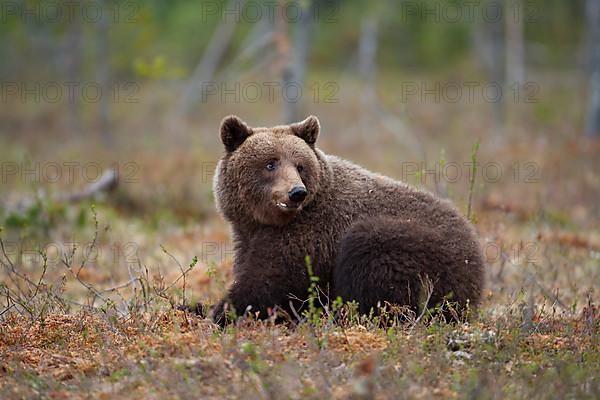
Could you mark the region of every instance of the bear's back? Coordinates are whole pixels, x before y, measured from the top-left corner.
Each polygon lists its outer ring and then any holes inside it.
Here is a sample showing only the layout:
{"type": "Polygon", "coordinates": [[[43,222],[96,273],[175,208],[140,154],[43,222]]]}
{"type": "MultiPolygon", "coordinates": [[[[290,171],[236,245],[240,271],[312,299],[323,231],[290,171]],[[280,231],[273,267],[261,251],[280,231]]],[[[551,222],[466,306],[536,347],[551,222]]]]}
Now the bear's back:
{"type": "Polygon", "coordinates": [[[449,201],[437,198],[431,193],[417,189],[401,181],[379,174],[370,171],[353,163],[335,156],[327,155],[326,159],[332,170],[332,184],[318,197],[313,207],[326,210],[324,212],[343,217],[347,215],[350,223],[357,219],[366,218],[372,216],[387,215],[407,219],[419,219],[422,223],[427,225],[452,228],[446,224],[451,221],[464,223],[464,219],[449,201]]]}

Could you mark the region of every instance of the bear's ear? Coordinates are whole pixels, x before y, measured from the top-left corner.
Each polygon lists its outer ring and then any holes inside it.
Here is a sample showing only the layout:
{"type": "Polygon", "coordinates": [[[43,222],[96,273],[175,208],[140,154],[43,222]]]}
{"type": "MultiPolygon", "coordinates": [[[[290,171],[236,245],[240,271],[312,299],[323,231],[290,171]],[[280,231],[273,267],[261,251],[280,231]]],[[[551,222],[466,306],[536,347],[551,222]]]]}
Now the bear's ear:
{"type": "Polygon", "coordinates": [[[311,146],[314,145],[318,137],[320,130],[320,122],[316,116],[311,115],[303,121],[289,125],[294,135],[298,136],[311,146]]]}
{"type": "Polygon", "coordinates": [[[231,115],[222,120],[220,130],[220,134],[222,142],[228,152],[234,152],[252,133],[252,129],[247,126],[243,121],[236,116],[231,115]]]}

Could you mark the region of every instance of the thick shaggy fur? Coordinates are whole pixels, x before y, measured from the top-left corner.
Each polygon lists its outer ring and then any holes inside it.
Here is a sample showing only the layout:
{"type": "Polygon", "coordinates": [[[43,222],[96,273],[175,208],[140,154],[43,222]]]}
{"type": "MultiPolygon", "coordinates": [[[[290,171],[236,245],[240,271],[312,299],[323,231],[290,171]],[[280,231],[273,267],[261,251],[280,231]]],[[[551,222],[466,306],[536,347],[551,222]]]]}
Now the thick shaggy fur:
{"type": "Polygon", "coordinates": [[[320,279],[320,286],[333,298],[340,296],[346,301],[357,300],[363,314],[385,302],[408,306],[416,311],[425,297],[423,282],[430,281],[434,286],[428,305],[432,307],[446,298],[462,307],[479,303],[483,281],[483,261],[473,228],[449,202],[390,178],[373,173],[340,158],[325,154],[314,146],[321,126],[315,116],[294,125],[269,128],[250,128],[236,117],[228,117],[221,124],[221,138],[227,151],[220,161],[215,175],[214,192],[218,209],[232,226],[235,247],[234,282],[225,298],[214,308],[213,317],[217,323],[225,324],[225,304],[234,309],[237,315],[247,312],[265,319],[276,306],[292,315],[290,304],[298,310],[302,303],[291,303],[291,298],[306,299],[309,282],[305,256],[310,257],[314,272],[320,279]],[[299,185],[306,188],[308,195],[295,209],[288,205],[288,192],[299,185]]]}

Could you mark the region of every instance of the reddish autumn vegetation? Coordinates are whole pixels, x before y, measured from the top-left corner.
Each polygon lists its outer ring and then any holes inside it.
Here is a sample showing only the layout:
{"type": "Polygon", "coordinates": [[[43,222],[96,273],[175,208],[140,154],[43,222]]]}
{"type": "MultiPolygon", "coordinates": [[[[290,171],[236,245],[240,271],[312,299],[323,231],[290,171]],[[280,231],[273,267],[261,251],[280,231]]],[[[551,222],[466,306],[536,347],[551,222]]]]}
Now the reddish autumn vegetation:
{"type": "MultiPolygon", "coordinates": [[[[600,2],[595,0],[373,1],[343,0],[275,1],[274,18],[221,15],[221,9],[274,3],[257,1],[36,1],[5,1],[0,8],[0,394],[0,399],[59,398],[128,399],[448,399],[600,399],[600,2]],[[331,299],[319,287],[319,276],[306,271],[310,285],[302,299],[304,308],[283,324],[238,310],[239,320],[222,329],[205,316],[233,284],[233,238],[227,223],[217,214],[211,186],[217,161],[223,154],[218,123],[232,113],[254,127],[293,123],[313,114],[319,117],[321,131],[317,145],[321,150],[452,201],[473,226],[484,258],[485,281],[479,308],[465,306],[468,319],[457,317],[450,302],[431,305],[427,290],[413,309],[401,304],[381,304],[380,314],[359,315],[357,304],[331,299]],[[85,14],[48,21],[58,4],[93,11],[102,2],[106,19],[92,20],[85,14]],[[281,9],[295,10],[294,4],[317,17],[290,21],[281,16],[281,9]],[[293,102],[281,89],[286,85],[304,89],[302,99],[293,102]],[[503,17],[491,21],[480,11],[504,10],[503,17]],[[103,89],[104,96],[92,97],[94,88],[103,89]],[[503,96],[489,98],[496,88],[503,96]]],[[[260,277],[262,260],[257,256],[249,267],[260,277]]]]}
{"type": "MultiPolygon", "coordinates": [[[[401,176],[399,160],[386,166],[349,146],[346,156],[454,200],[465,213],[471,197],[472,216],[486,260],[486,283],[483,302],[469,323],[444,321],[428,311],[419,316],[389,306],[379,318],[359,317],[351,304],[337,309],[312,309],[299,325],[278,325],[246,319],[222,331],[209,320],[176,309],[179,305],[200,302],[210,307],[220,298],[231,281],[232,247],[227,228],[212,209],[210,178],[203,175],[218,153],[218,139],[209,155],[178,150],[163,151],[159,159],[153,149],[135,154],[137,184],[120,182],[115,189],[78,203],[62,203],[59,194],[83,189],[88,182],[42,184],[48,192],[34,194],[24,185],[13,186],[20,199],[7,201],[2,237],[2,303],[0,333],[0,392],[3,398],[42,396],[57,397],[109,397],[324,398],[394,398],[399,392],[415,398],[547,396],[593,398],[600,394],[600,372],[598,291],[600,238],[596,229],[598,210],[594,193],[600,185],[591,168],[597,164],[592,147],[569,146],[569,162],[555,162],[562,152],[545,143],[517,143],[508,137],[503,145],[488,145],[484,136],[476,159],[483,165],[493,160],[503,166],[506,177],[495,183],[476,172],[471,196],[469,180],[453,183],[418,174],[401,176]],[[511,167],[518,162],[521,174],[535,173],[531,182],[515,181],[511,167]],[[535,169],[525,170],[523,160],[535,160],[535,169]]],[[[472,148],[448,143],[443,161],[470,160],[472,148]]],[[[324,146],[332,147],[324,127],[324,146]]]]}

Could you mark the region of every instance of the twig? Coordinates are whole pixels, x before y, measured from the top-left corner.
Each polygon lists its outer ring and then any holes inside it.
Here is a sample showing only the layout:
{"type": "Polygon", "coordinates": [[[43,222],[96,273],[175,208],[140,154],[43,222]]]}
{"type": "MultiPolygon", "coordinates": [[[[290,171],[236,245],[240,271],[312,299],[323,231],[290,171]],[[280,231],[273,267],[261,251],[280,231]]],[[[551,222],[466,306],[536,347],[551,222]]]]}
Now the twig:
{"type": "MultiPolygon", "coordinates": [[[[26,282],[32,286],[35,286],[35,282],[34,282],[25,275],[20,274],[17,270],[14,263],[12,261],[8,256],[6,252],[4,242],[0,236],[0,248],[2,252],[2,254],[6,260],[8,264],[7,264],[3,261],[0,258],[0,262],[19,278],[26,282]]],[[[17,282],[12,281],[15,283],[17,282]]]]}
{"type": "Polygon", "coordinates": [[[427,291],[427,297],[424,303],[420,314],[415,320],[409,332],[410,335],[416,326],[424,316],[428,309],[428,305],[432,295],[433,291],[433,284],[427,276],[424,280],[421,276],[421,289],[425,288],[427,291]]]}
{"type": "Polygon", "coordinates": [[[42,256],[44,261],[43,264],[42,273],[38,281],[37,285],[35,285],[36,288],[34,293],[30,300],[31,300],[36,297],[39,291],[39,289],[42,283],[43,278],[44,278],[47,271],[47,257],[45,253],[41,252],[40,253],[42,256]]]}
{"type": "MultiPolygon", "coordinates": [[[[96,297],[100,298],[103,301],[107,303],[108,299],[104,297],[101,293],[90,284],[86,282],[79,277],[79,274],[74,272],[71,265],[70,261],[65,257],[61,261],[62,263],[76,280],[96,297]]],[[[95,301],[95,299],[92,303],[92,308],[95,301]]]]}
{"type": "Polygon", "coordinates": [[[106,293],[115,292],[119,290],[130,286],[138,280],[138,278],[133,278],[128,281],[116,286],[107,289],[103,289],[102,288],[101,293],[106,293]]]}
{"type": "Polygon", "coordinates": [[[172,259],[173,259],[180,268],[181,274],[178,278],[167,287],[162,290],[163,293],[168,290],[174,286],[183,277],[183,300],[185,304],[186,279],[187,274],[195,267],[199,259],[196,257],[193,258],[192,262],[186,270],[184,270],[182,264],[170,253],[161,245],[160,246],[164,253],[168,255],[172,259]]]}
{"type": "Polygon", "coordinates": [[[564,310],[568,312],[571,316],[574,313],[556,296],[552,293],[539,282],[532,274],[532,278],[535,285],[539,287],[543,294],[547,297],[564,310]]]}
{"type": "MultiPolygon", "coordinates": [[[[98,221],[97,214],[95,208],[96,207],[92,204],[90,207],[91,211],[92,210],[94,221],[95,226],[93,239],[91,243],[91,248],[95,248],[96,246],[97,241],[98,237],[98,221]]],[[[85,266],[87,261],[87,256],[84,255],[82,262],[76,274],[78,278],[81,271],[85,266]]],[[[77,246],[73,246],[73,250],[72,251],[71,256],[72,258],[74,254],[77,246]]]]}
{"type": "MultiPolygon", "coordinates": [[[[303,318],[299,315],[294,306],[292,300],[301,300],[294,296],[290,296],[289,305],[292,312],[296,318],[299,322],[303,321],[303,318]]],[[[302,303],[306,302],[306,300],[302,302],[302,303]]]]}
{"type": "Polygon", "coordinates": [[[471,174],[469,178],[469,193],[468,198],[467,219],[471,221],[472,200],[474,191],[475,177],[476,172],[477,168],[477,153],[479,149],[480,144],[478,139],[477,142],[473,145],[472,150],[471,156],[472,166],[471,174]]]}

